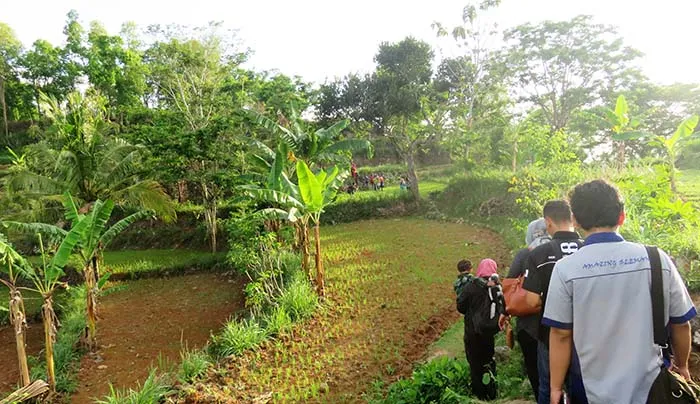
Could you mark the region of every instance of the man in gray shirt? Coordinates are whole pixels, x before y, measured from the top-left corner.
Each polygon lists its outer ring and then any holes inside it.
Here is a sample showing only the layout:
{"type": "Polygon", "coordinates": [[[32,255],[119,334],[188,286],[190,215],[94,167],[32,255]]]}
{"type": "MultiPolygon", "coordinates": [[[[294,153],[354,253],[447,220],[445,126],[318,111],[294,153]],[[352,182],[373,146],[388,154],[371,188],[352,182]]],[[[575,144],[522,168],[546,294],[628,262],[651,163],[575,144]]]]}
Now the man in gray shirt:
{"type": "MultiPolygon", "coordinates": [[[[574,403],[609,404],[643,404],[647,402],[648,393],[663,364],[660,346],[654,344],[652,318],[650,261],[644,245],[625,241],[617,232],[625,218],[622,199],[617,189],[604,181],[598,180],[576,186],[570,197],[573,216],[586,237],[584,246],[575,253],[558,261],[552,274],[542,323],[550,328],[551,404],[559,404],[565,376],[571,365],[572,388],[569,393],[574,403]]],[[[689,322],[697,313],[677,269],[666,254],[660,250],[663,276],[665,323],[670,323],[674,356],[673,361],[677,372],[689,380],[688,360],[690,352],[691,334],[689,322]]]]}

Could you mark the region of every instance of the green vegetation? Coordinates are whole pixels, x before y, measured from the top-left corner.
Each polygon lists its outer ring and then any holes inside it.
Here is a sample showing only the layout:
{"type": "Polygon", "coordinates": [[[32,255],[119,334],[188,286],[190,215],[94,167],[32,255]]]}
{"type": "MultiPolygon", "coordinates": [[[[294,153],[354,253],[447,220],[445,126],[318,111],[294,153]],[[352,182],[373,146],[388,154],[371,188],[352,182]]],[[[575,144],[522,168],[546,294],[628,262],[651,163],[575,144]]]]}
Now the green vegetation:
{"type": "Polygon", "coordinates": [[[206,269],[215,267],[225,262],[225,253],[218,253],[214,254],[200,251],[184,250],[168,250],[153,249],[149,250],[109,251],[104,252],[104,267],[113,274],[123,274],[136,278],[143,274],[152,273],[166,273],[172,274],[191,269],[206,269]]]}
{"type": "Polygon", "coordinates": [[[159,402],[162,398],[171,392],[170,385],[171,382],[166,377],[158,375],[156,371],[152,370],[143,384],[136,389],[115,390],[112,386],[110,395],[96,402],[100,404],[143,404],[159,402]]]}

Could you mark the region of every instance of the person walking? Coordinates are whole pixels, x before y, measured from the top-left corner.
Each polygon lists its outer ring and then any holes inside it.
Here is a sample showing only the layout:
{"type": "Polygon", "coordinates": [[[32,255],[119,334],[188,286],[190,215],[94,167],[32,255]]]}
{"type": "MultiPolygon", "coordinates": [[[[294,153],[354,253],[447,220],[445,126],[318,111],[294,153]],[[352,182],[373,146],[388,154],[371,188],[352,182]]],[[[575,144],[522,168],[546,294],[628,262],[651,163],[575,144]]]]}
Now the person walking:
{"type": "MultiPolygon", "coordinates": [[[[579,236],[574,230],[571,210],[568,202],[564,200],[554,200],[546,203],[543,209],[546,231],[552,237],[551,241],[532,250],[528,256],[526,276],[523,283],[523,289],[528,291],[527,301],[533,307],[543,307],[545,302],[552,272],[556,262],[565,256],[575,253],[583,243],[579,236]]],[[[539,326],[537,334],[538,346],[537,350],[539,382],[538,404],[548,404],[550,400],[549,338],[549,327],[541,324],[542,314],[541,309],[536,321],[539,326]]]]}
{"type": "Polygon", "coordinates": [[[464,337],[465,353],[470,366],[471,374],[471,389],[474,396],[482,400],[493,400],[497,397],[496,374],[496,365],[494,357],[495,349],[495,336],[499,330],[498,320],[500,315],[504,312],[505,306],[498,282],[497,265],[493,259],[484,259],[479,264],[473,281],[464,285],[457,299],[457,310],[464,315],[465,332],[464,337]]]}
{"type": "MultiPolygon", "coordinates": [[[[538,399],[539,389],[538,358],[537,354],[538,350],[538,335],[540,316],[539,314],[534,314],[517,318],[515,329],[516,338],[523,354],[525,371],[526,373],[536,400],[538,399]]],[[[542,244],[548,243],[551,239],[546,230],[546,223],[544,218],[533,220],[528,226],[525,239],[527,247],[520,250],[516,253],[508,272],[507,278],[517,278],[527,273],[527,261],[531,250],[542,244]]]]}
{"type": "MultiPolygon", "coordinates": [[[[663,365],[661,347],[654,341],[651,288],[652,270],[651,259],[644,245],[625,241],[618,231],[625,221],[624,204],[617,188],[601,179],[577,185],[569,196],[574,219],[586,237],[583,247],[576,253],[561,260],[554,267],[547,295],[542,323],[550,328],[550,354],[551,386],[550,403],[558,403],[564,393],[562,388],[567,371],[571,367],[572,388],[569,392],[574,402],[597,404],[644,404],[663,365]]],[[[691,328],[689,322],[697,313],[679,272],[667,254],[659,249],[663,302],[663,324],[670,324],[674,368],[686,381],[690,379],[688,365],[691,343],[691,328]]]]}

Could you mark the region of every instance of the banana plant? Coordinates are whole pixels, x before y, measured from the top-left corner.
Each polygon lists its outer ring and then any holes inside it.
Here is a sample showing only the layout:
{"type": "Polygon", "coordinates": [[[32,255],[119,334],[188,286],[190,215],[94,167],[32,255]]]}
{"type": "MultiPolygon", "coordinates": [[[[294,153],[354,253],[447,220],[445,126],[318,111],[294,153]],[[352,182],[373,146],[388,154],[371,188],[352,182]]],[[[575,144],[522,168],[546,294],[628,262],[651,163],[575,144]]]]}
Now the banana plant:
{"type": "MultiPolygon", "coordinates": [[[[90,349],[96,348],[97,321],[98,317],[97,300],[99,292],[110,276],[100,276],[100,265],[105,248],[112,242],[114,238],[132,224],[150,215],[149,211],[139,211],[124,218],[108,228],[107,226],[115,206],[111,200],[104,201],[98,200],[92,204],[89,213],[81,214],[71,194],[66,192],[63,196],[64,215],[74,229],[79,223],[86,222],[85,231],[81,233],[77,251],[85,280],[87,301],[86,308],[87,338],[85,342],[90,349]]],[[[68,232],[57,226],[43,223],[23,223],[7,221],[3,223],[6,227],[33,234],[38,233],[54,239],[64,237],[68,232]]]]}
{"type": "Polygon", "coordinates": [[[626,150],[626,141],[644,136],[646,134],[637,130],[641,122],[637,118],[630,117],[628,104],[624,95],[619,95],[617,99],[615,109],[604,108],[605,119],[612,133],[613,140],[617,142],[618,163],[624,167],[626,150]]]}
{"type": "Polygon", "coordinates": [[[693,115],[682,122],[670,136],[656,135],[647,135],[643,133],[636,132],[624,134],[613,138],[617,140],[623,140],[635,138],[646,138],[647,143],[662,150],[665,158],[665,163],[668,167],[670,184],[672,191],[677,194],[676,174],[677,170],[675,164],[679,154],[686,140],[693,136],[699,120],[698,115],[693,115]]]}
{"type": "Polygon", "coordinates": [[[10,324],[14,329],[19,368],[20,372],[21,386],[26,387],[31,383],[28,366],[26,350],[26,331],[27,325],[23,297],[17,283],[21,269],[29,265],[25,259],[12,247],[4,235],[0,233],[0,271],[7,275],[7,280],[0,278],[0,283],[4,284],[9,290],[9,307],[0,307],[0,310],[9,312],[9,316],[10,324]]]}
{"type": "Polygon", "coordinates": [[[340,187],[349,173],[346,171],[340,172],[337,166],[334,166],[327,171],[320,171],[315,175],[303,160],[297,160],[296,167],[299,191],[306,211],[309,215],[314,225],[315,245],[316,285],[319,296],[325,295],[325,276],[322,255],[320,237],[320,219],[325,208],[331,204],[334,200],[340,187]]]}
{"type": "Polygon", "coordinates": [[[30,265],[19,267],[23,276],[32,282],[33,288],[21,288],[38,292],[42,298],[42,306],[41,310],[44,329],[46,365],[48,382],[51,390],[56,392],[56,381],[53,348],[59,323],[53,307],[53,297],[57,289],[69,287],[66,283],[59,281],[64,274],[64,269],[75,248],[80,242],[82,236],[89,225],[88,221],[84,220],[77,223],[63,238],[55,254],[51,257],[45,249],[41,234],[37,234],[41,253],[41,264],[36,268],[30,265]]]}
{"type": "Polygon", "coordinates": [[[66,219],[70,221],[73,227],[86,220],[88,224],[85,232],[81,233],[81,239],[77,249],[78,254],[81,260],[87,295],[86,315],[88,331],[86,343],[91,350],[97,346],[97,321],[98,317],[97,300],[99,292],[109,278],[109,274],[101,276],[100,271],[100,264],[103,260],[103,253],[105,249],[113,240],[117,236],[132,224],[149,216],[149,211],[139,211],[124,218],[108,228],[107,225],[112,215],[115,205],[111,200],[104,201],[96,200],[87,216],[80,213],[71,195],[66,192],[63,199],[66,219]]]}

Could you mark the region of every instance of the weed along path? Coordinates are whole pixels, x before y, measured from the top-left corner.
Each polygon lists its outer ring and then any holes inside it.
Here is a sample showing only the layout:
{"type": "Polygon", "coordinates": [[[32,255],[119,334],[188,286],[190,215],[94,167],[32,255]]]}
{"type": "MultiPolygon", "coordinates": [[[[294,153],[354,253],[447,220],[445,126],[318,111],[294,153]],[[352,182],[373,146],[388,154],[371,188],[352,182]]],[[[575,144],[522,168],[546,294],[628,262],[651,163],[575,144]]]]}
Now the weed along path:
{"type": "Polygon", "coordinates": [[[117,389],[134,388],[147,377],[150,367],[159,365],[159,360],[178,364],[182,347],[186,345],[190,348],[201,347],[208,339],[211,332],[215,332],[231,315],[243,307],[242,282],[216,273],[207,273],[174,277],[167,279],[148,279],[128,282],[125,289],[110,294],[101,299],[98,335],[100,347],[96,355],[85,355],[82,360],[77,390],[71,397],[71,403],[93,403],[95,397],[101,398],[108,393],[110,381],[117,389]]]}
{"type": "Polygon", "coordinates": [[[195,386],[181,403],[246,402],[271,398],[273,402],[362,402],[364,393],[410,374],[416,361],[424,356],[429,345],[457,320],[452,283],[457,275],[456,262],[464,257],[476,262],[485,257],[492,257],[502,266],[509,260],[508,253],[499,236],[489,230],[458,224],[438,222],[412,218],[358,222],[321,229],[326,260],[328,301],[313,320],[295,327],[295,331],[242,356],[228,359],[220,369],[210,372],[206,381],[195,386]]]}

